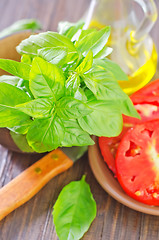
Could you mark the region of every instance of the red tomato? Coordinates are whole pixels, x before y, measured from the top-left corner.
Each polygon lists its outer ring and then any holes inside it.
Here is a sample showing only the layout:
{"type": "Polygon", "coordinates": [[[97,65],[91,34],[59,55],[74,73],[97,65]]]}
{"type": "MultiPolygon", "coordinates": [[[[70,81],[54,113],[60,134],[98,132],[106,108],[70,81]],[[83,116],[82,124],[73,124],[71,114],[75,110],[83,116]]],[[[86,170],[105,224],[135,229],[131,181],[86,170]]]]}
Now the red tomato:
{"type": "Polygon", "coordinates": [[[102,155],[109,168],[114,174],[116,177],[116,173],[115,158],[117,150],[119,144],[121,139],[125,133],[128,129],[129,128],[123,128],[123,130],[119,136],[115,137],[107,138],[109,137],[99,137],[99,145],[101,152],[102,155]]]}
{"type": "Polygon", "coordinates": [[[131,97],[130,97],[136,109],[140,115],[141,116],[141,120],[139,119],[126,116],[123,116],[123,120],[125,125],[128,126],[132,126],[135,124],[141,123],[147,121],[155,119],[159,119],[159,80],[157,80],[150,83],[138,91],[131,95],[131,97]]]}
{"type": "Polygon", "coordinates": [[[159,205],[159,120],[153,120],[145,123],[134,126],[134,128],[129,129],[122,139],[119,145],[116,157],[116,164],[117,176],[118,180],[125,192],[133,198],[144,203],[151,205],[159,205]]]}

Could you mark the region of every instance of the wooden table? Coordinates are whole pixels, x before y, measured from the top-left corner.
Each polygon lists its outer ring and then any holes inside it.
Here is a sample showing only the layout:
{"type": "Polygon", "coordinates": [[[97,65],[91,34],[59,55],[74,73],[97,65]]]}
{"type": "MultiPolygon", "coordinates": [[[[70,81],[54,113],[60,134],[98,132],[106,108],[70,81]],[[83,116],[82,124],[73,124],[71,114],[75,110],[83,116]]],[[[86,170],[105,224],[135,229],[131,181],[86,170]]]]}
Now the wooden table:
{"type": "MultiPolygon", "coordinates": [[[[59,193],[64,186],[71,181],[81,179],[83,174],[87,174],[87,181],[90,185],[92,192],[97,203],[98,210],[96,218],[88,231],[83,238],[85,240],[148,240],[155,240],[159,239],[159,217],[143,214],[130,209],[124,206],[113,199],[103,190],[95,179],[88,164],[88,158],[85,154],[71,169],[50,181],[33,199],[9,215],[2,221],[0,223],[0,240],[57,240],[52,218],[52,207],[56,200],[59,193]]],[[[24,18],[36,18],[40,20],[43,25],[43,30],[56,30],[57,24],[60,20],[76,21],[83,16],[84,13],[90,2],[90,0],[0,0],[0,30],[18,20],[24,18]]],[[[14,153],[0,146],[0,187],[4,186],[21,172],[36,161],[40,155],[32,156],[14,153]]],[[[159,32],[158,34],[159,20],[153,29],[152,34],[158,47],[159,47],[159,32]]],[[[159,10],[159,2],[156,0],[157,5],[159,10]]]]}

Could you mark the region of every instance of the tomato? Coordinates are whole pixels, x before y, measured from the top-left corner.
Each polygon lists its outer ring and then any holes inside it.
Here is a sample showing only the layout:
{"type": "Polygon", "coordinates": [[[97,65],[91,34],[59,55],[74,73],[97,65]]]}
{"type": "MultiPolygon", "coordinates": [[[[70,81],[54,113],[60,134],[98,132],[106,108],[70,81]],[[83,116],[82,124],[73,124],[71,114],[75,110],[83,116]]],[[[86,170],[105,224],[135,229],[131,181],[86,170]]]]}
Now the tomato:
{"type": "Polygon", "coordinates": [[[106,162],[109,168],[113,173],[116,177],[116,173],[115,158],[118,146],[120,142],[120,141],[127,130],[129,128],[123,128],[123,130],[119,136],[115,137],[109,137],[111,138],[105,137],[99,137],[98,139],[100,150],[105,162],[106,162]]]}
{"type": "Polygon", "coordinates": [[[149,121],[142,124],[139,124],[128,130],[123,137],[119,145],[118,150],[116,156],[116,170],[117,178],[120,184],[127,194],[133,198],[144,203],[151,205],[159,205],[159,120],[152,120],[154,121],[149,121]]]}
{"type": "Polygon", "coordinates": [[[135,124],[141,123],[147,121],[155,119],[159,119],[159,79],[157,80],[152,82],[147,85],[138,91],[131,95],[130,99],[131,99],[136,109],[141,117],[141,120],[139,119],[126,116],[123,116],[123,120],[125,125],[128,126],[132,126],[135,124]]]}

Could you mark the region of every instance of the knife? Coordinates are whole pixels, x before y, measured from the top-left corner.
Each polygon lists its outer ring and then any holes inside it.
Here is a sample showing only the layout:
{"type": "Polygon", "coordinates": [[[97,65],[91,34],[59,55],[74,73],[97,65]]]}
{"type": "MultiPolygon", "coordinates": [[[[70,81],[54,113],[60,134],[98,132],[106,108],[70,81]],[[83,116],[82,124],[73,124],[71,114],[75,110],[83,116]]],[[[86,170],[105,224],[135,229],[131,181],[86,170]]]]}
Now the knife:
{"type": "Polygon", "coordinates": [[[49,153],[32,165],[11,181],[6,185],[0,189],[0,220],[1,220],[10,213],[17,208],[25,203],[29,200],[41,189],[55,176],[65,171],[71,167],[75,161],[77,161],[87,150],[87,145],[82,147],[77,147],[59,148],[49,153]]]}

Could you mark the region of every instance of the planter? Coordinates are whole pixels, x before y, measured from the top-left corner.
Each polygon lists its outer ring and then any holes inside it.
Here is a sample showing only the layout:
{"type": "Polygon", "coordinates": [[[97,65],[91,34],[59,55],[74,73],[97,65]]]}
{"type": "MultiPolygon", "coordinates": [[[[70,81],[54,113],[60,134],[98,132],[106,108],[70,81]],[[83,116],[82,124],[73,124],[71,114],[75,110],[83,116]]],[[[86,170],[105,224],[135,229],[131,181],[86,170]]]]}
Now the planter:
{"type": "MultiPolygon", "coordinates": [[[[0,58],[10,59],[14,60],[19,61],[21,57],[17,52],[16,50],[16,46],[23,40],[29,37],[31,33],[31,32],[27,31],[29,32],[21,32],[7,37],[1,40],[0,41],[0,58]]],[[[11,137],[10,132],[8,129],[4,128],[0,128],[0,144],[2,145],[10,150],[23,153],[22,152],[16,145],[11,137]]],[[[9,74],[4,71],[0,69],[0,75],[9,74]]]]}

